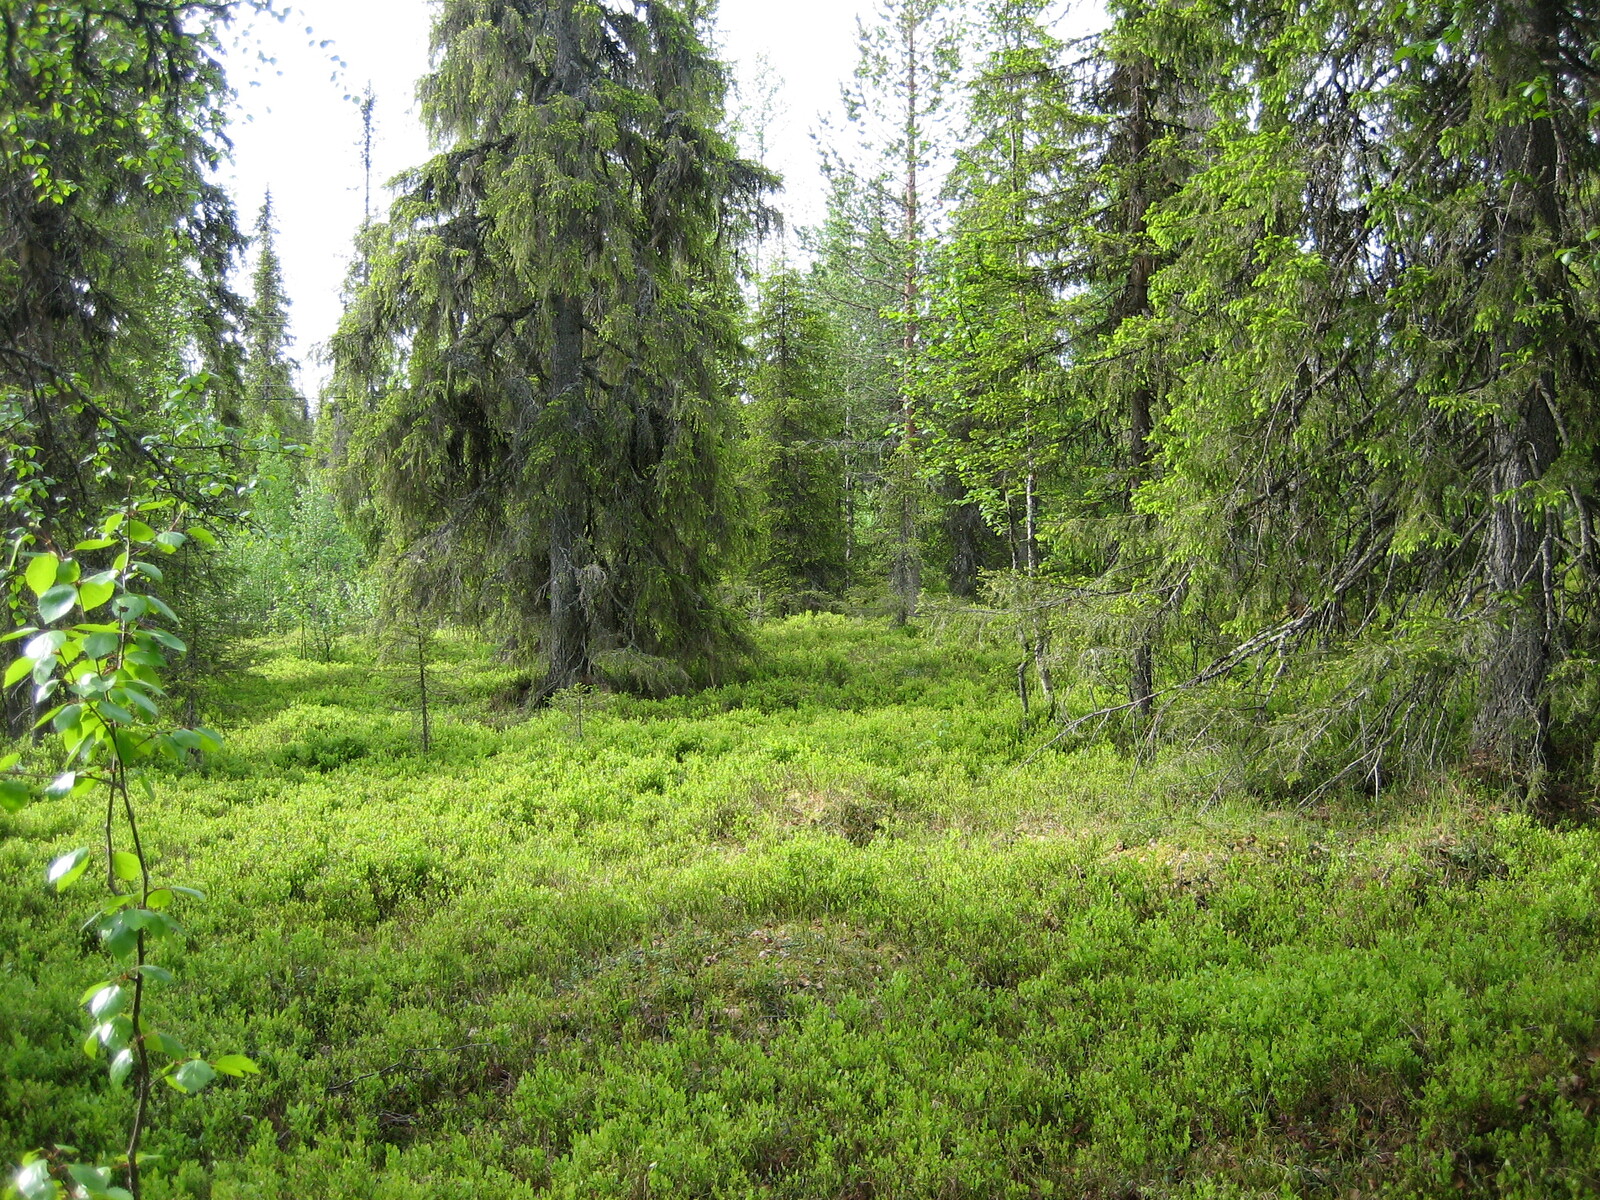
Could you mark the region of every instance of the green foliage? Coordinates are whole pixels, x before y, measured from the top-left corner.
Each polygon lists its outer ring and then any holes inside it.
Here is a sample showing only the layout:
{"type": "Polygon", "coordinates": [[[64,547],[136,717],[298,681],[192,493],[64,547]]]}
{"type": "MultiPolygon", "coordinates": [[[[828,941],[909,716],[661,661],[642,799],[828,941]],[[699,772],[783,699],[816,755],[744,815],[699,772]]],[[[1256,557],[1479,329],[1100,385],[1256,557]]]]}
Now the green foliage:
{"type": "Polygon", "coordinates": [[[598,656],[618,650],[668,660],[699,682],[725,670],[742,649],[739,623],[713,599],[738,534],[731,499],[729,372],[738,355],[730,252],[753,220],[771,176],[739,158],[721,129],[724,75],[702,41],[702,7],[666,0],[624,6],[452,1],[441,6],[435,27],[436,69],[422,84],[426,118],[443,151],[409,177],[388,224],[370,232],[367,274],[335,344],[347,434],[337,453],[345,491],[369,514],[385,545],[385,571],[400,609],[428,604],[497,629],[514,657],[547,666],[542,695],[593,677],[598,656]]]}
{"type": "Polygon", "coordinates": [[[153,476],[201,509],[213,502],[202,470],[191,480],[167,455],[196,442],[215,445],[218,438],[193,438],[193,408],[170,412],[165,398],[198,363],[223,380],[231,379],[237,358],[228,334],[234,303],[224,280],[237,237],[227,199],[208,176],[217,161],[223,87],[211,30],[232,4],[120,0],[94,5],[27,0],[8,6],[0,52],[0,355],[0,460],[8,479],[40,478],[55,492],[46,515],[71,530],[123,496],[114,489],[128,475],[153,476]],[[109,458],[116,484],[84,463],[109,458]]]}
{"type": "Polygon", "coordinates": [[[103,857],[99,865],[86,847],[57,856],[44,875],[52,893],[66,893],[96,864],[104,870],[110,898],[85,925],[111,959],[113,973],[85,989],[78,1001],[92,1021],[81,1050],[93,1061],[103,1057],[112,1089],[133,1083],[133,1110],[124,1154],[101,1167],[72,1161],[78,1151],[65,1147],[27,1153],[7,1195],[36,1200],[72,1195],[139,1200],[144,1157],[141,1149],[152,1086],[158,1079],[185,1096],[199,1093],[222,1073],[237,1077],[258,1072],[250,1058],[231,1054],[211,1063],[191,1053],[175,1035],[157,1028],[145,1004],[148,986],[172,984],[173,972],[149,961],[148,951],[182,933],[171,912],[181,901],[205,898],[193,888],[154,883],[129,785],[137,784],[153,803],[150,767],[159,760],[177,764],[220,747],[220,738],[206,729],[156,730],[167,655],[185,652],[183,641],[159,622],[176,623],[176,616],[160,597],[144,589],[163,580],[163,571],[142,557],[175,554],[190,538],[175,527],[160,532],[148,523],[173,506],[170,499],[130,506],[110,516],[66,558],[47,550],[32,555],[20,575],[33,596],[40,626],[26,626],[5,637],[23,648],[5,671],[4,688],[31,683],[35,707],[44,709],[34,728],[53,731],[60,759],[43,780],[29,784],[22,752],[0,758],[5,810],[17,814],[33,799],[82,801],[92,790],[105,789],[103,857]],[[124,1173],[128,1188],[111,1186],[114,1169],[124,1173]],[[96,558],[108,559],[110,565],[95,571],[96,558]]]}
{"type": "MultiPolygon", "coordinates": [[[[263,1068],[247,1090],[212,1083],[205,1106],[174,1106],[152,1134],[154,1151],[203,1145],[203,1162],[149,1168],[149,1196],[428,1198],[497,1195],[696,1196],[1143,1194],[1162,1198],[1302,1194],[1545,1196],[1584,1194],[1600,1177],[1591,1105],[1600,930],[1593,918],[1595,831],[1544,827],[1450,791],[1380,803],[1335,790],[1320,807],[1287,814],[1217,784],[1215,754],[1160,753],[1142,778],[1101,747],[1031,760],[1015,735],[1010,639],[967,629],[948,639],[814,615],[765,627],[760,668],[748,681],[661,701],[615,696],[574,734],[570,712],[546,712],[499,729],[482,716],[512,674],[459,634],[437,639],[438,671],[459,682],[424,759],[363,662],[320,664],[272,644],[239,687],[246,716],[199,773],[163,773],[164,821],[150,852],[184,857],[212,900],[186,917],[193,936],[166,1006],[175,1024],[240,1044],[263,1068]],[[372,749],[322,772],[278,758],[313,722],[372,749]]],[[[0,1153],[38,1143],[50,1115],[74,1112],[81,1146],[113,1137],[115,1106],[52,1029],[89,983],[36,888],[0,892],[0,937],[38,967],[0,974],[0,1001],[31,1036],[1,1049],[0,1153]]],[[[64,798],[4,819],[0,870],[20,878],[72,844],[89,817],[64,798]]]]}
{"type": "Polygon", "coordinates": [[[368,552],[344,521],[320,474],[303,479],[293,463],[279,457],[256,493],[251,526],[231,537],[226,552],[239,578],[239,605],[256,631],[294,631],[300,639],[302,655],[332,660],[341,635],[370,627],[376,614],[375,588],[370,581],[368,552]]]}
{"type": "Polygon", "coordinates": [[[844,413],[833,367],[834,339],[825,316],[807,292],[804,277],[790,268],[780,268],[765,281],[751,339],[754,363],[748,384],[751,399],[745,410],[747,450],[756,529],[754,582],[763,609],[780,615],[828,606],[841,594],[848,577],[844,484],[844,413]]]}
{"type": "Polygon", "coordinates": [[[303,442],[310,432],[310,411],[295,382],[296,363],[288,356],[289,335],[288,298],[284,290],[281,266],[276,250],[271,196],[269,192],[259,213],[254,240],[257,255],[251,301],[244,318],[245,352],[242,395],[243,425],[252,432],[303,442]]]}

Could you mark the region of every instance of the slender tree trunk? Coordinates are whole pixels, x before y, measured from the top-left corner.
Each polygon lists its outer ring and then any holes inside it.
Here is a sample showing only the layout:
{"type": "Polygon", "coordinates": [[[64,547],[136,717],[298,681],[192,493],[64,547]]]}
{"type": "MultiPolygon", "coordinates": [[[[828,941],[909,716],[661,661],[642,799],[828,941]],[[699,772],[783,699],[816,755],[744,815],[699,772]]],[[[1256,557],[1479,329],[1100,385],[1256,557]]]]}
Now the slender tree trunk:
{"type": "Polygon", "coordinates": [[[426,630],[419,621],[416,632],[416,661],[419,695],[421,730],[420,735],[421,751],[426,754],[431,750],[431,717],[429,703],[427,658],[428,640],[426,630]]]}
{"type": "MultiPolygon", "coordinates": [[[[580,682],[590,669],[589,621],[583,605],[579,577],[585,545],[586,508],[581,480],[574,465],[575,453],[570,447],[558,456],[557,478],[553,490],[554,504],[549,523],[549,588],[548,673],[540,698],[580,682]]],[[[582,370],[583,329],[581,303],[575,298],[563,295],[553,301],[553,347],[551,359],[551,403],[562,406],[564,432],[575,441],[582,436],[584,397],[582,370]]]]}
{"type": "MultiPolygon", "coordinates": [[[[1151,311],[1149,284],[1155,265],[1146,243],[1149,212],[1153,201],[1143,176],[1152,147],[1152,85],[1149,60],[1140,58],[1132,69],[1132,104],[1130,118],[1130,186],[1129,199],[1130,232],[1135,248],[1130,262],[1124,318],[1147,316],[1151,311]]],[[[1140,380],[1129,395],[1128,415],[1130,466],[1126,497],[1131,516],[1133,495],[1148,477],[1154,394],[1147,380],[1140,380]]],[[[1130,661],[1129,696],[1141,716],[1150,716],[1154,688],[1153,631],[1142,625],[1135,632],[1130,661]]]]}
{"type": "Polygon", "coordinates": [[[891,553],[890,586],[896,600],[896,622],[902,624],[915,616],[921,589],[921,558],[919,542],[919,480],[915,465],[919,429],[910,385],[920,333],[916,308],[919,302],[920,198],[918,187],[918,165],[921,133],[918,108],[919,96],[917,29],[914,19],[905,28],[905,177],[902,207],[903,274],[901,299],[905,316],[902,332],[901,397],[902,446],[892,478],[897,539],[891,553]]]}
{"type": "Polygon", "coordinates": [[[949,590],[955,596],[970,600],[977,595],[980,573],[988,559],[985,550],[993,547],[994,535],[985,522],[978,505],[969,498],[969,490],[957,475],[952,472],[945,475],[941,492],[944,503],[944,524],[951,555],[946,573],[949,590]]]}

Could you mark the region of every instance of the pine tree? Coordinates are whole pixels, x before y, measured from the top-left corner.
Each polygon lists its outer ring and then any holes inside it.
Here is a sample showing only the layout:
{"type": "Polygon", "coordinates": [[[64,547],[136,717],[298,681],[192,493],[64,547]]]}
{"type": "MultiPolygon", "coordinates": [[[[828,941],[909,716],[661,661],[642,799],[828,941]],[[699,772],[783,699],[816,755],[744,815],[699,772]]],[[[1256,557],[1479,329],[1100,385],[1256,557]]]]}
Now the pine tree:
{"type": "Polygon", "coordinates": [[[543,694],[588,680],[659,690],[714,676],[743,645],[738,624],[717,599],[720,568],[735,536],[725,449],[732,426],[726,375],[738,344],[728,254],[757,209],[770,175],[738,158],[720,129],[725,77],[700,38],[701,5],[657,0],[602,5],[574,0],[445,0],[434,27],[437,68],[421,85],[425,116],[444,152],[411,174],[334,350],[348,405],[364,404],[363,389],[400,355],[402,373],[388,393],[356,413],[341,472],[360,483],[379,510],[398,580],[501,628],[512,651],[547,663],[543,694]]]}

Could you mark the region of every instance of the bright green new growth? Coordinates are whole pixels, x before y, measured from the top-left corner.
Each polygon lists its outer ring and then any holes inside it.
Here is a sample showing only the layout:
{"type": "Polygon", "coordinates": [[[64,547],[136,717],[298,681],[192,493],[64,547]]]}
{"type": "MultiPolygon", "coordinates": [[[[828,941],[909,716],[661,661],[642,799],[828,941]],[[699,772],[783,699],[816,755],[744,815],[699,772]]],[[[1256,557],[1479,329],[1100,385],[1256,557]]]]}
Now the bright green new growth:
{"type": "MultiPolygon", "coordinates": [[[[644,1178],[657,1198],[890,1195],[912,1200],[1146,1195],[1154,1200],[1243,1200],[1289,1194],[1536,1200],[1586,1193],[1600,1174],[1593,1047],[1600,974],[1594,892],[1600,833],[1512,815],[1452,787],[1287,810],[1240,787],[1245,760],[1175,748],[1138,775],[1108,747],[1027,758],[1049,730],[1017,742],[1010,640],[969,626],[946,637],[822,614],[762,626],[760,665],[748,680],[665,701],[619,696],[582,712],[508,713],[494,705],[516,674],[468,631],[441,637],[434,748],[420,754],[413,717],[373,684],[375,647],[347,638],[333,664],[298,657],[293,637],[273,639],[238,679],[225,747],[158,781],[166,816],[150,837],[164,860],[184,856],[211,899],[190,912],[184,988],[162,993],[163,1018],[259,1053],[262,1076],[164,1112],[151,1149],[205,1158],[152,1167],[150,1195],[221,1200],[536,1200],[556,1195],[635,1200],[644,1178]]],[[[0,938],[41,967],[0,974],[0,1006],[38,1048],[1,1047],[0,1151],[39,1142],[52,1113],[81,1113],[80,1146],[116,1137],[121,1108],[72,1043],[44,1038],[92,980],[34,888],[0,892],[0,938]]],[[[31,881],[42,859],[92,838],[95,816],[73,801],[44,801],[4,823],[0,867],[31,881]]],[[[1064,704],[1090,702],[1064,680],[1064,704]]]]}
{"type": "MultiPolygon", "coordinates": [[[[139,1200],[152,1086],[159,1080],[185,1095],[200,1092],[221,1075],[256,1074],[254,1062],[237,1053],[207,1060],[153,1024],[146,999],[150,987],[173,983],[173,972],[149,960],[149,951],[182,932],[170,911],[183,899],[204,899],[195,889],[154,882],[133,796],[135,786],[154,804],[150,767],[159,761],[182,763],[221,746],[220,738],[204,728],[162,731],[152,725],[160,716],[163,670],[186,646],[158,621],[177,624],[177,616],[153,590],[163,582],[162,569],[138,555],[172,555],[192,537],[209,543],[213,536],[201,528],[158,530],[146,522],[173,508],[170,500],[131,505],[109,517],[67,556],[44,550],[29,557],[21,577],[34,598],[39,625],[13,631],[3,641],[22,643],[22,653],[8,665],[1,687],[31,684],[40,729],[49,728],[59,746],[61,770],[45,784],[28,779],[21,751],[0,757],[0,808],[15,815],[34,799],[83,799],[104,788],[105,804],[100,862],[111,898],[88,923],[113,964],[113,973],[85,990],[80,1001],[92,1020],[83,1053],[105,1060],[112,1087],[132,1084],[132,1108],[124,1152],[104,1166],[74,1162],[71,1148],[30,1152],[7,1193],[26,1200],[74,1197],[139,1200]],[[111,1183],[120,1171],[127,1188],[111,1183]],[[95,571],[96,558],[110,564],[95,571]]],[[[81,848],[54,859],[45,876],[52,891],[62,894],[84,877],[97,860],[92,850],[81,848]]]]}

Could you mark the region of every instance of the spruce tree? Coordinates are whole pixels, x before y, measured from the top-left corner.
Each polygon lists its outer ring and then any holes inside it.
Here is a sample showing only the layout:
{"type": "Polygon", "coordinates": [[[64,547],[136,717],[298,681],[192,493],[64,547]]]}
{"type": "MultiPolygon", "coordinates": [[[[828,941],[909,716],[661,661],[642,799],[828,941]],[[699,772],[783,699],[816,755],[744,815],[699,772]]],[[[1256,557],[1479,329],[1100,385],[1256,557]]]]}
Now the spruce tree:
{"type": "Polygon", "coordinates": [[[288,354],[289,336],[288,299],[284,289],[280,261],[276,251],[271,192],[267,193],[256,221],[254,242],[257,254],[251,301],[245,319],[246,351],[241,419],[251,433],[265,433],[300,440],[309,433],[309,409],[295,382],[296,363],[288,354]]]}
{"type": "Polygon", "coordinates": [[[702,41],[702,5],[671,0],[445,0],[434,26],[436,68],[420,87],[426,121],[443,151],[409,176],[334,349],[352,429],[340,468],[376,505],[399,583],[500,627],[512,652],[545,662],[544,694],[587,680],[660,690],[714,677],[743,645],[738,623],[718,600],[719,572],[736,533],[726,453],[731,417],[726,376],[738,342],[729,256],[772,177],[738,157],[721,130],[725,75],[702,41]],[[369,403],[366,387],[381,377],[394,383],[369,403]]]}
{"type": "Polygon", "coordinates": [[[938,227],[940,182],[959,62],[957,7],[951,0],[880,0],[872,21],[860,23],[858,65],[853,83],[844,93],[846,111],[860,138],[860,149],[853,157],[835,156],[829,168],[841,182],[835,189],[835,222],[854,209],[864,224],[851,235],[866,250],[851,261],[853,303],[875,303],[893,346],[888,358],[893,388],[893,411],[883,414],[897,429],[878,498],[891,592],[898,621],[914,616],[922,586],[924,513],[930,499],[919,461],[922,421],[918,413],[913,380],[922,339],[924,296],[932,235],[938,227]]]}
{"type": "MultiPolygon", "coordinates": [[[[980,10],[984,57],[968,91],[966,125],[947,191],[953,203],[949,232],[936,259],[917,381],[928,432],[924,456],[944,477],[959,479],[968,502],[1003,543],[1014,576],[998,590],[1030,609],[1039,606],[1046,551],[1045,523],[1064,514],[1046,508],[1054,473],[1070,461],[1073,480],[1062,479],[1057,491],[1081,481],[1082,460],[1069,445],[1075,424],[1064,367],[1065,302],[1060,289],[1072,231],[1086,207],[1082,181],[1092,166],[1080,144],[1085,120],[1075,111],[1063,44],[1048,31],[1048,0],[992,0],[980,10]]],[[[1046,621],[1031,618],[1021,624],[1022,640],[1047,700],[1053,696],[1046,621]]]]}
{"type": "Polygon", "coordinates": [[[1587,117],[1597,93],[1581,49],[1596,39],[1595,18],[1536,1],[1498,6],[1378,5],[1325,0],[1307,6],[1241,8],[1203,26],[1160,5],[1125,27],[1150,56],[1200,49],[1217,67],[1203,167],[1145,211],[1149,243],[1158,260],[1143,316],[1125,321],[1108,347],[1117,362],[1163,364],[1165,411],[1150,440],[1155,453],[1136,503],[1152,520],[1140,585],[1159,594],[1197,666],[1187,684],[1229,682],[1285,778],[1381,781],[1465,753],[1537,790],[1550,747],[1552,682],[1558,665],[1584,642],[1593,586],[1590,460],[1595,406],[1593,263],[1583,240],[1592,227],[1600,144],[1587,117]]]}
{"type": "MultiPolygon", "coordinates": [[[[238,472],[208,390],[182,383],[197,363],[211,372],[212,394],[237,379],[236,302],[225,281],[239,238],[227,198],[213,181],[226,88],[210,38],[234,4],[181,0],[19,0],[0,11],[0,505],[12,561],[24,550],[69,550],[110,504],[122,504],[130,494],[175,499],[212,516],[231,516],[238,472]]],[[[18,735],[31,726],[26,695],[18,687],[0,694],[0,722],[18,735]]],[[[3,589],[8,625],[23,625],[31,612],[19,573],[10,572],[3,589]]]]}
{"type": "Polygon", "coordinates": [[[843,455],[844,413],[832,370],[835,342],[824,314],[808,295],[803,276],[791,268],[780,268],[764,284],[755,323],[752,349],[755,361],[749,384],[751,399],[747,414],[758,529],[756,580],[779,613],[819,608],[841,594],[847,580],[843,455]]]}

